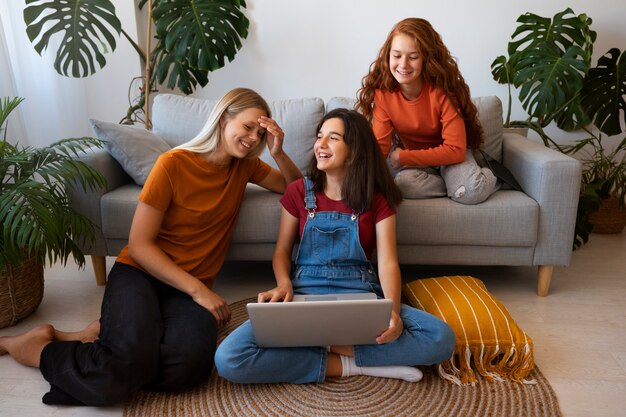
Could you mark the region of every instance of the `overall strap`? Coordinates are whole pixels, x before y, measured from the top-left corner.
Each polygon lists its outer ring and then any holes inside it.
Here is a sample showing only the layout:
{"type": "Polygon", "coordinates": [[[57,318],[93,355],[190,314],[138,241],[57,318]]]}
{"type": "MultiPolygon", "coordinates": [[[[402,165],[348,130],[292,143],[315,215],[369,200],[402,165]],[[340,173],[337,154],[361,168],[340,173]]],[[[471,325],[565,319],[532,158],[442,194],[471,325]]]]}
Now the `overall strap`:
{"type": "Polygon", "coordinates": [[[308,212],[310,217],[313,217],[316,207],[316,198],[314,192],[314,186],[312,180],[307,176],[303,177],[305,189],[305,198],[304,196],[305,207],[308,212]]]}

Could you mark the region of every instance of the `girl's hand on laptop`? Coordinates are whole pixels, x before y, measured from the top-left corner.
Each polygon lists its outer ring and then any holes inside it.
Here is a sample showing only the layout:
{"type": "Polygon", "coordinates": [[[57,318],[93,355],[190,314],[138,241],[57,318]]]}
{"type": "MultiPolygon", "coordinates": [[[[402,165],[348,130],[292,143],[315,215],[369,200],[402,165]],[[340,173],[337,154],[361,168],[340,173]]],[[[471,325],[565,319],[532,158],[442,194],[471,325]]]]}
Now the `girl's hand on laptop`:
{"type": "Polygon", "coordinates": [[[401,319],[398,313],[392,310],[389,327],[382,333],[377,337],[376,341],[378,344],[382,344],[391,342],[397,339],[401,334],[403,330],[403,324],[401,319]]]}
{"type": "Polygon", "coordinates": [[[282,301],[287,302],[291,301],[293,297],[293,291],[291,287],[288,288],[280,286],[274,287],[274,289],[264,292],[258,294],[258,303],[269,302],[278,302],[282,301]]]}

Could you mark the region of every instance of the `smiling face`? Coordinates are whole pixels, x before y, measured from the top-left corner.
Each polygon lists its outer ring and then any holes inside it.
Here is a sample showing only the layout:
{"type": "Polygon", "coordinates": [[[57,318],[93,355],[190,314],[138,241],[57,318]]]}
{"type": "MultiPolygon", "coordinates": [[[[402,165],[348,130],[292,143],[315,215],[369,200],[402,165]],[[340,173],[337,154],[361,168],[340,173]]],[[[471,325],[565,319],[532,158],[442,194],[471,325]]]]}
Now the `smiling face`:
{"type": "Polygon", "coordinates": [[[221,121],[222,137],[220,145],[221,150],[231,157],[240,158],[244,158],[255,148],[261,143],[267,131],[259,125],[259,117],[268,115],[265,110],[256,108],[249,108],[240,112],[233,117],[226,118],[221,121]]]}
{"type": "Polygon", "coordinates": [[[392,39],[389,61],[389,65],[392,75],[400,85],[400,87],[404,92],[409,91],[417,92],[421,91],[422,79],[423,57],[416,42],[409,36],[402,34],[398,34],[392,39]]]}
{"type": "Polygon", "coordinates": [[[315,156],[317,163],[317,168],[327,174],[340,175],[344,173],[346,166],[346,162],[350,154],[350,150],[344,139],[345,126],[342,120],[338,118],[332,118],[325,121],[322,125],[318,133],[314,148],[315,156]]]}

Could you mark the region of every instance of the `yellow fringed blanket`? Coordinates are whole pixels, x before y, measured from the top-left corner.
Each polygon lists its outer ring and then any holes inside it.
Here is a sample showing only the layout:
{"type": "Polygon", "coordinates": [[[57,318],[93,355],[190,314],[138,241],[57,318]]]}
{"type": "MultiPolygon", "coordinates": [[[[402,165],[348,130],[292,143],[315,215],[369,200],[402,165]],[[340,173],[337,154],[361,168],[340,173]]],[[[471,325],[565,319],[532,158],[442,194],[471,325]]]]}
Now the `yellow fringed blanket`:
{"type": "Polygon", "coordinates": [[[532,339],[520,329],[501,302],[488,292],[483,282],[470,276],[444,276],[435,278],[419,279],[404,285],[403,292],[409,303],[440,318],[452,328],[456,336],[456,347],[452,358],[439,365],[439,373],[441,377],[457,384],[474,384],[477,380],[476,372],[490,381],[508,379],[523,383],[535,383],[525,379],[534,366],[532,339]]]}

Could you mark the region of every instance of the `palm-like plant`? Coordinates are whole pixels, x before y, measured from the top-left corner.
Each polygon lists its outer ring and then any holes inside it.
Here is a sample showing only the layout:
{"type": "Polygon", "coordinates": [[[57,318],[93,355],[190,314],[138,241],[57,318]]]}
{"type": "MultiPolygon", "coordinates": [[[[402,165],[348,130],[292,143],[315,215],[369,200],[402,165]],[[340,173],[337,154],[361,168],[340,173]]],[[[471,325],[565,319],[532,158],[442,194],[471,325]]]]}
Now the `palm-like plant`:
{"type": "Polygon", "coordinates": [[[240,9],[246,7],[245,0],[136,0],[140,9],[147,5],[149,19],[147,39],[149,43],[153,23],[156,31],[154,49],[148,44],[146,53],[123,29],[110,0],[27,0],[24,15],[28,36],[38,53],[43,53],[54,36],[62,34],[62,39],[57,51],[54,67],[63,76],[84,77],[92,74],[106,64],[105,52],[116,50],[116,37],[123,35],[138,53],[146,68],[142,93],[136,103],[132,103],[128,113],[122,122],[133,122],[132,115],[150,101],[145,99],[157,85],[166,82],[169,89],[177,88],[185,94],[191,94],[199,85],[203,87],[208,83],[208,73],[224,66],[226,57],[231,62],[242,45],[241,40],[247,38],[249,22],[240,9]]]}
{"type": "Polygon", "coordinates": [[[91,221],[71,208],[68,197],[68,187],[80,187],[93,190],[105,186],[106,181],[99,172],[80,161],[74,158],[94,146],[102,147],[101,141],[90,138],[65,139],[42,148],[21,147],[8,142],[6,127],[10,113],[24,100],[20,98],[4,98],[0,103],[0,213],[0,272],[8,265],[18,265],[22,260],[23,255],[36,259],[43,265],[46,260],[51,264],[59,260],[65,264],[70,254],[80,267],[84,266],[85,258],[75,241],[82,239],[92,240],[94,235],[94,227],[91,221]]]}

